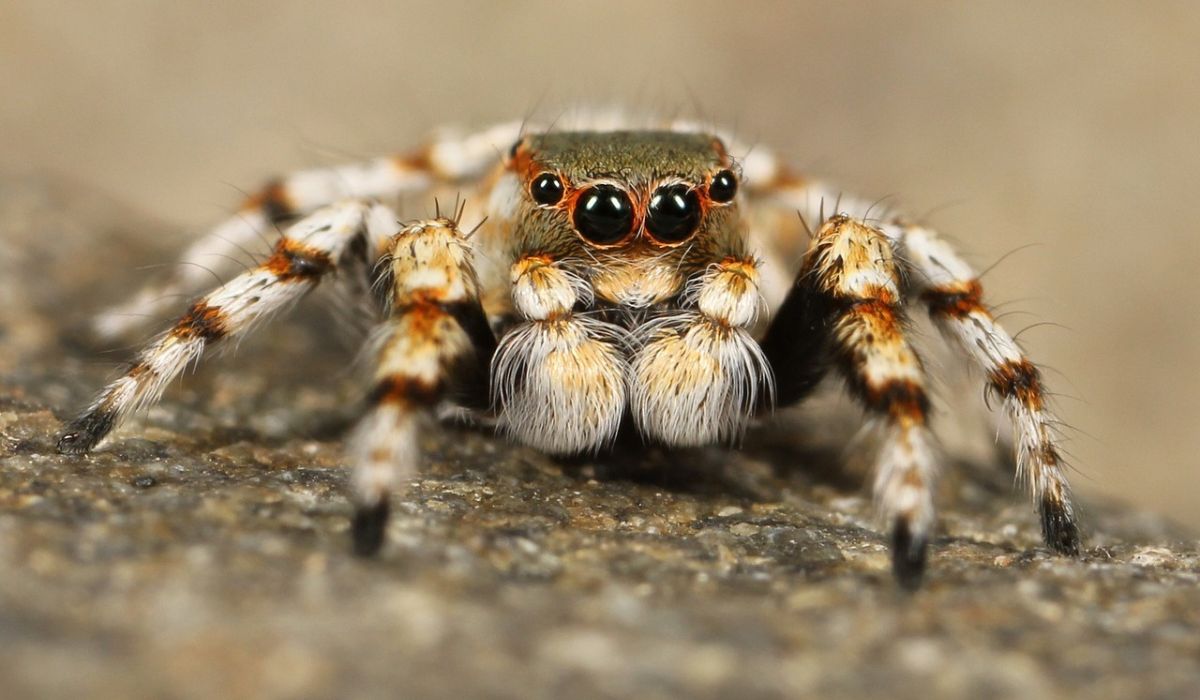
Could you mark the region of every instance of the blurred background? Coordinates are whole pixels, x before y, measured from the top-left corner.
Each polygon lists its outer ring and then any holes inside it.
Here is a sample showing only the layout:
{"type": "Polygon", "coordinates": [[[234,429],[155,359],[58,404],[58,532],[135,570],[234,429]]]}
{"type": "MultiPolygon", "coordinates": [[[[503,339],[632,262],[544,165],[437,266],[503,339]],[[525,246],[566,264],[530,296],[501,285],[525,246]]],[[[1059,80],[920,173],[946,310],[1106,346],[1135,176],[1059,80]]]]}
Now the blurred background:
{"type": "MultiPolygon", "coordinates": [[[[1020,336],[1033,358],[1049,367],[1063,417],[1079,431],[1071,446],[1081,491],[1114,495],[1200,527],[1195,501],[1200,483],[1200,317],[1191,299],[1200,262],[1194,189],[1199,183],[1200,3],[861,2],[857,3],[679,2],[211,2],[0,0],[0,174],[45,175],[106,194],[165,225],[143,233],[177,248],[240,201],[240,194],[276,172],[407,149],[437,124],[481,125],[585,102],[693,114],[731,125],[747,139],[772,145],[795,165],[870,197],[886,195],[945,231],[981,269],[1007,257],[985,277],[992,303],[1029,313],[1006,319],[1013,330],[1050,320],[1020,336]]],[[[134,290],[147,273],[117,270],[134,290]]]]}

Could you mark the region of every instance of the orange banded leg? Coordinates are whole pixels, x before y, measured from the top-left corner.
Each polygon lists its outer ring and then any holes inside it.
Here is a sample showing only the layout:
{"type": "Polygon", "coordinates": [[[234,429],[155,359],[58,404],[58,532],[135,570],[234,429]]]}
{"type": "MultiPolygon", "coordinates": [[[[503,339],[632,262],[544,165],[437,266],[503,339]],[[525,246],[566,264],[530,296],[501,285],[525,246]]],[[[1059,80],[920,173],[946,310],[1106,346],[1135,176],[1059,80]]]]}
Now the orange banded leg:
{"type": "Polygon", "coordinates": [[[108,339],[122,336],[175,306],[177,297],[194,295],[210,283],[214,275],[222,277],[238,268],[247,251],[258,249],[273,227],[343,199],[391,199],[401,195],[423,193],[440,183],[469,183],[480,179],[518,137],[520,124],[508,123],[468,135],[445,134],[414,152],[326,168],[298,171],[271,181],[248,198],[236,214],[217,225],[185,251],[169,277],[138,292],[131,300],[101,312],[92,323],[98,337],[108,339]]]}
{"type": "Polygon", "coordinates": [[[933,494],[937,463],[935,444],[927,424],[929,407],[922,364],[907,340],[899,290],[900,275],[889,240],[879,231],[841,214],[830,218],[816,233],[814,244],[806,258],[798,280],[763,342],[787,400],[795,400],[819,381],[827,360],[833,362],[845,379],[852,395],[883,424],[883,441],[876,458],[873,490],[878,508],[891,526],[894,572],[901,584],[912,587],[919,583],[924,570],[927,546],[935,525],[933,494]],[[795,354],[788,356],[788,344],[795,343],[795,354]]]}
{"type": "Polygon", "coordinates": [[[257,267],[238,276],[194,302],[174,326],[143,349],[125,374],[105,387],[84,412],[68,424],[57,443],[61,453],[87,453],[132,412],[157,402],[169,382],[198,360],[209,347],[242,337],[271,315],[291,305],[339,265],[351,240],[365,234],[370,221],[384,221],[390,217],[373,216],[368,205],[350,200],[321,210],[291,226],[275,246],[274,252],[257,267]]]}
{"type": "Polygon", "coordinates": [[[400,483],[414,475],[420,460],[419,436],[423,427],[432,420],[438,404],[448,399],[484,405],[487,395],[487,367],[496,344],[479,302],[479,291],[470,249],[454,221],[439,219],[411,224],[393,238],[386,261],[391,282],[390,317],[378,330],[374,387],[369,398],[370,407],[351,439],[351,454],[354,470],[352,481],[356,510],[352,525],[353,542],[356,553],[372,556],[382,546],[389,512],[389,496],[400,483]]]}
{"type": "Polygon", "coordinates": [[[923,227],[898,225],[890,228],[892,235],[897,238],[914,270],[913,281],[934,322],[966,352],[986,374],[989,390],[1000,397],[1014,427],[1018,478],[1026,482],[1040,514],[1044,539],[1048,547],[1062,554],[1078,555],[1080,547],[1080,537],[1069,486],[1059,448],[1058,420],[1048,405],[1047,395],[1040,371],[1024,354],[1014,340],[996,321],[982,301],[982,287],[974,271],[953,249],[932,231],[923,227]]]}

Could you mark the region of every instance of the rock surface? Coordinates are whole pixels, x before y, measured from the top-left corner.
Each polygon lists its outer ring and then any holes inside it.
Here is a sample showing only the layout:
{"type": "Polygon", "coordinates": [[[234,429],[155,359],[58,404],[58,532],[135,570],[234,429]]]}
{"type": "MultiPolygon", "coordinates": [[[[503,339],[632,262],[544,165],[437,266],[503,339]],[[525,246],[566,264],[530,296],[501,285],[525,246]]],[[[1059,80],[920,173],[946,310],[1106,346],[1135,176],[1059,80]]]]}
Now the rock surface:
{"type": "Polygon", "coordinates": [[[425,437],[429,463],[407,494],[397,497],[385,552],[374,562],[350,556],[341,434],[354,416],[355,384],[345,369],[353,354],[322,342],[329,317],[309,312],[203,369],[89,458],[54,454],[53,435],[125,354],[97,354],[76,341],[82,319],[143,281],[134,266],[169,259],[179,240],[155,241],[156,226],[97,197],[14,179],[0,182],[0,600],[0,671],[6,697],[717,697],[1056,697],[1200,697],[1200,557],[1195,539],[1154,517],[1096,503],[1086,508],[1087,549],[1080,561],[1058,558],[1039,548],[1036,520],[1000,464],[951,464],[941,493],[942,524],[925,587],[912,595],[897,590],[857,476],[840,476],[841,445],[854,426],[819,411],[821,430],[788,415],[750,435],[745,449],[623,455],[564,463],[471,430],[450,427],[425,437]]]}

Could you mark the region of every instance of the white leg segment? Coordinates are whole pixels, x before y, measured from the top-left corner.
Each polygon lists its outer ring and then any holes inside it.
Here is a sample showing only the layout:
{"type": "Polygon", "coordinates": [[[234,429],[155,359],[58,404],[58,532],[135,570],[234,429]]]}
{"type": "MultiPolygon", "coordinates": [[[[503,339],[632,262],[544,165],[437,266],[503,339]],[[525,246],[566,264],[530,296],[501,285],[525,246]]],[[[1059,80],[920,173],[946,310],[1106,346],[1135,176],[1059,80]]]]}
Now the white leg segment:
{"type": "Polygon", "coordinates": [[[471,134],[443,133],[417,152],[326,168],[299,171],[273,181],[247,199],[238,213],[214,227],[185,251],[179,263],[166,281],[143,288],[130,300],[100,313],[93,322],[94,331],[100,339],[117,339],[176,306],[180,296],[191,296],[212,282],[213,276],[222,277],[235,270],[248,251],[261,250],[263,241],[274,237],[272,228],[277,224],[342,199],[392,199],[403,194],[425,192],[438,183],[474,182],[499,161],[518,136],[521,124],[513,122],[471,134]]]}
{"type": "Polygon", "coordinates": [[[238,276],[194,302],[174,326],[141,351],[129,370],[103,390],[84,413],[67,427],[59,442],[59,451],[76,453],[88,451],[132,412],[157,401],[170,381],[200,359],[207,347],[244,336],[260,323],[299,299],[338,265],[350,241],[363,233],[370,207],[360,202],[347,201],[316,212],[292,226],[278,242],[272,255],[255,268],[238,276]]]}
{"type": "Polygon", "coordinates": [[[352,482],[357,508],[352,530],[356,551],[367,556],[382,547],[392,491],[416,472],[420,457],[418,440],[424,426],[431,422],[437,405],[451,392],[475,390],[479,395],[486,395],[486,367],[496,344],[480,307],[478,281],[473,267],[472,252],[454,220],[438,219],[410,224],[392,238],[387,256],[380,262],[389,268],[386,279],[390,280],[390,316],[375,334],[375,375],[369,410],[351,437],[352,482]]]}
{"type": "Polygon", "coordinates": [[[928,228],[895,222],[883,229],[896,241],[912,268],[911,280],[934,321],[986,374],[989,389],[1000,397],[1015,429],[1017,477],[1026,483],[1041,515],[1044,536],[1048,546],[1062,553],[1077,554],[1080,546],[1073,504],[1059,448],[1058,421],[1049,406],[1040,371],[1024,354],[1011,336],[997,322],[982,301],[982,287],[974,271],[951,247],[928,228]]]}

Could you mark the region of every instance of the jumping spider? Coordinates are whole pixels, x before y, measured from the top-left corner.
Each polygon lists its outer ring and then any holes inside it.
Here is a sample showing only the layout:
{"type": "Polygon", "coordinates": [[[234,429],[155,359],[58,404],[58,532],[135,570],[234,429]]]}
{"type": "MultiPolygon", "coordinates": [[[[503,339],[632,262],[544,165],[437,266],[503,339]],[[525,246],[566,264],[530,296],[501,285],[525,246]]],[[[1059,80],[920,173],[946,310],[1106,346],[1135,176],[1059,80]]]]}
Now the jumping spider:
{"type": "Polygon", "coordinates": [[[900,217],[869,221],[867,206],[785,169],[760,148],[752,152],[723,136],[679,122],[654,128],[627,130],[584,125],[539,132],[511,123],[463,137],[441,136],[417,152],[353,165],[296,173],[270,183],[189,250],[174,277],[98,317],[95,328],[106,338],[124,334],[141,318],[163,311],[177,294],[195,295],[231,252],[288,222],[270,257],[199,298],[63,431],[57,447],[63,453],[89,452],[127,415],[158,400],[167,384],[213,345],[237,339],[332,275],[335,287],[371,304],[375,316],[374,383],[368,410],[351,439],[354,549],[372,555],[383,543],[391,493],[420,463],[417,434],[447,403],[493,420],[500,433],[559,456],[601,450],[626,428],[667,447],[735,442],[757,415],[802,400],[832,367],[856,399],[882,426],[883,441],[875,462],[874,495],[891,528],[894,572],[904,586],[919,583],[935,521],[932,491],[937,469],[924,370],[905,329],[909,303],[918,303],[981,369],[1014,425],[1017,468],[1040,511],[1044,540],[1057,553],[1078,554],[1079,533],[1040,374],[984,306],[978,276],[935,232],[900,217]],[[465,205],[452,215],[405,223],[383,201],[444,191],[466,192],[465,205]],[[459,221],[487,216],[475,232],[463,232],[459,221]]]}

